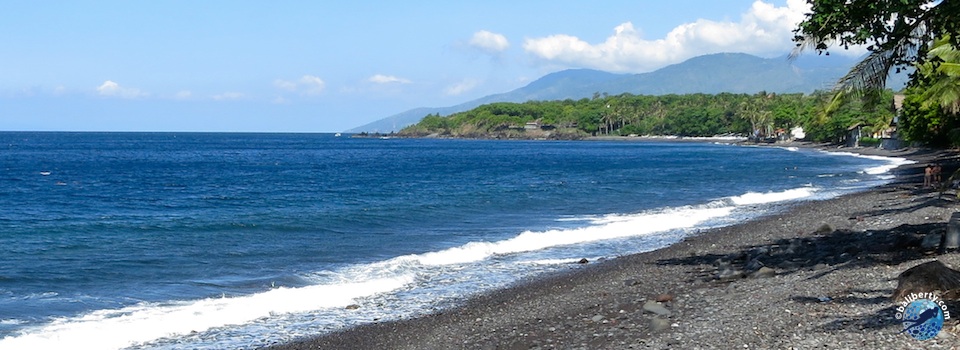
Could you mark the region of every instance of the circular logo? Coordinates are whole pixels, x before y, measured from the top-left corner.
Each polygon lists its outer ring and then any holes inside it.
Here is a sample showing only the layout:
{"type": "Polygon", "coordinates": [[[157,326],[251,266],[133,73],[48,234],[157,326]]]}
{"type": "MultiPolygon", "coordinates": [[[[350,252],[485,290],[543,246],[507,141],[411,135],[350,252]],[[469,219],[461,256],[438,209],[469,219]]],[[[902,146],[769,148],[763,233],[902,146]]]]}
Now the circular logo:
{"type": "Polygon", "coordinates": [[[940,305],[929,299],[918,299],[907,304],[902,313],[902,319],[903,332],[907,333],[914,338],[920,340],[927,340],[936,336],[943,327],[944,319],[944,315],[940,305]]]}

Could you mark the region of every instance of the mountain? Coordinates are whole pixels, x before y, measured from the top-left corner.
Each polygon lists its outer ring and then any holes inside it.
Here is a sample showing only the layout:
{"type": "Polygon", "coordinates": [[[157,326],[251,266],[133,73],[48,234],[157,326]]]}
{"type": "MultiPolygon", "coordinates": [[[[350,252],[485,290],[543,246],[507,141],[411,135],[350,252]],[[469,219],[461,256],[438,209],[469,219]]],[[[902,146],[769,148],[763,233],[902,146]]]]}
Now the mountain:
{"type": "MultiPolygon", "coordinates": [[[[724,92],[753,94],[761,91],[783,93],[809,92],[828,89],[856,63],[859,59],[840,56],[802,56],[791,62],[785,57],[765,58],[739,53],[721,53],[699,56],[652,72],[637,74],[618,74],[586,69],[570,69],[549,74],[525,86],[506,93],[490,95],[454,106],[441,108],[419,108],[407,111],[346,131],[350,133],[365,132],[392,132],[415,123],[428,114],[448,115],[472,109],[481,105],[496,102],[524,102],[532,100],[556,100],[590,98],[594,93],[650,95],[702,93],[714,94],[724,92]]],[[[902,77],[891,80],[890,87],[906,79],[902,77]]]]}
{"type": "Polygon", "coordinates": [[[345,131],[346,133],[375,132],[388,133],[392,131],[398,131],[404,127],[418,122],[425,116],[429,114],[438,114],[444,116],[472,109],[484,104],[499,102],[515,102],[520,103],[532,100],[553,100],[570,98],[577,99],[589,96],[596,90],[592,90],[584,96],[584,86],[602,85],[602,83],[620,78],[624,75],[586,69],[571,69],[549,74],[521,88],[505,93],[490,95],[450,107],[433,108],[425,107],[410,110],[361,126],[345,131]]]}

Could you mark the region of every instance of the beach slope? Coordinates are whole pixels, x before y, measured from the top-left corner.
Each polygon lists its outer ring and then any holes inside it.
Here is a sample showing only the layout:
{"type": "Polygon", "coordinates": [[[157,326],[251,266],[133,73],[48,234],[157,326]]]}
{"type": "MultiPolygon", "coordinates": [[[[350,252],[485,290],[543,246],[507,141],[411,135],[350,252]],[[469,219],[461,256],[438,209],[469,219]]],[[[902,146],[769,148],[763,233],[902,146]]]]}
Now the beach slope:
{"type": "MultiPolygon", "coordinates": [[[[919,163],[897,168],[897,182],[868,191],[827,200],[800,203],[784,212],[729,227],[710,230],[663,249],[600,262],[590,262],[583,267],[548,276],[473,298],[462,306],[413,319],[370,324],[306,340],[274,346],[270,349],[596,349],[829,348],[893,349],[938,347],[949,348],[960,347],[960,339],[955,334],[956,320],[949,320],[936,338],[920,342],[903,333],[895,314],[897,305],[891,299],[900,272],[925,262],[939,260],[952,268],[960,268],[960,253],[936,253],[937,238],[958,206],[953,190],[942,193],[922,187],[924,165],[934,161],[944,162],[945,174],[957,169],[954,153],[917,150],[894,152],[866,149],[847,149],[859,153],[910,158],[919,163]]],[[[960,311],[960,305],[946,304],[960,311]]]]}

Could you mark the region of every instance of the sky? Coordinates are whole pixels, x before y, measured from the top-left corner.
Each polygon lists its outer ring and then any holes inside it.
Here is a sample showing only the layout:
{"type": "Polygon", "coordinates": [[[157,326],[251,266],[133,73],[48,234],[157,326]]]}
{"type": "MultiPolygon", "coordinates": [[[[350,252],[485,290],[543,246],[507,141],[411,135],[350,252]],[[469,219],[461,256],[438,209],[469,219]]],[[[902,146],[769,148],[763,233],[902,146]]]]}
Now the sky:
{"type": "Polygon", "coordinates": [[[229,132],[339,132],[418,107],[444,107],[519,88],[547,74],[569,68],[587,68],[619,73],[644,73],[700,55],[723,52],[742,52],[764,57],[779,57],[793,50],[792,31],[809,9],[804,0],[649,0],[588,2],[567,0],[408,1],[254,1],[232,0],[180,1],[66,1],[60,2],[0,0],[0,131],[206,131],[229,132]]]}

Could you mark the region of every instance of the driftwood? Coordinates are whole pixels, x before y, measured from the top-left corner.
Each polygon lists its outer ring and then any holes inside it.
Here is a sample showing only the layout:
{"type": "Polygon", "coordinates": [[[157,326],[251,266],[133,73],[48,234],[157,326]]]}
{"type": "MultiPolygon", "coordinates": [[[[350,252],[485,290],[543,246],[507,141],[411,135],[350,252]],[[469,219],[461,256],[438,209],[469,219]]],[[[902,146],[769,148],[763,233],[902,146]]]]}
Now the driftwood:
{"type": "Polygon", "coordinates": [[[911,294],[918,293],[934,293],[940,295],[940,298],[947,300],[956,300],[960,299],[960,271],[955,270],[948,267],[939,261],[931,261],[911,268],[901,273],[898,277],[898,285],[893,294],[893,299],[898,302],[903,300],[911,294]]]}

